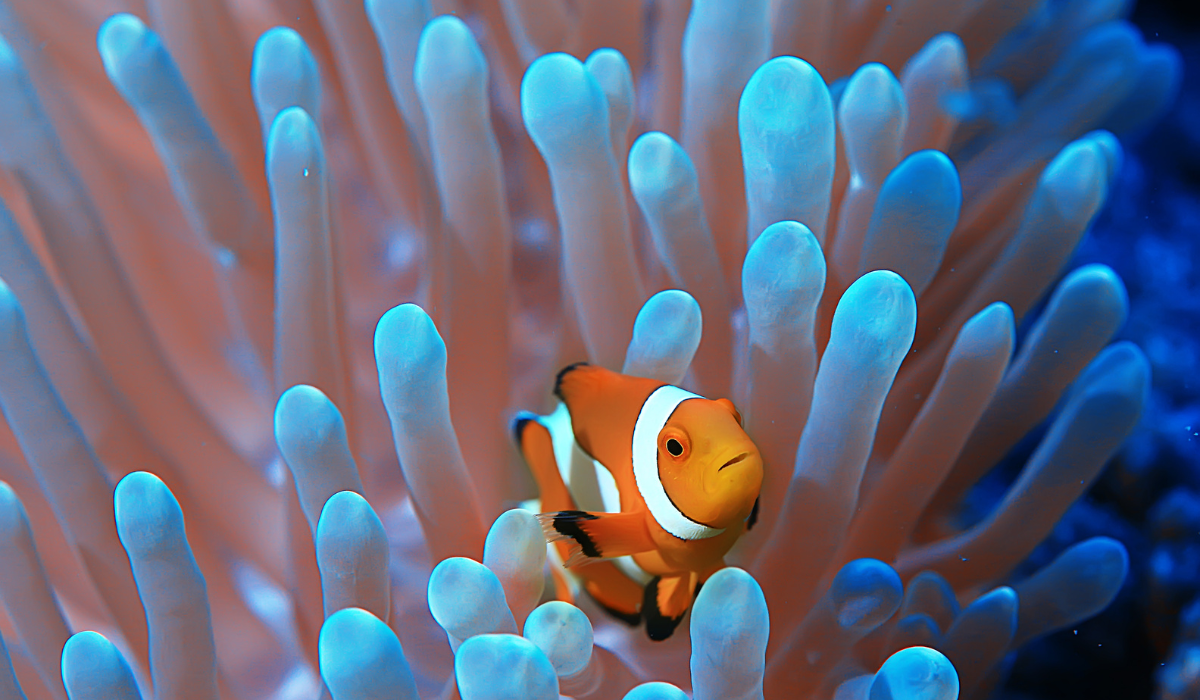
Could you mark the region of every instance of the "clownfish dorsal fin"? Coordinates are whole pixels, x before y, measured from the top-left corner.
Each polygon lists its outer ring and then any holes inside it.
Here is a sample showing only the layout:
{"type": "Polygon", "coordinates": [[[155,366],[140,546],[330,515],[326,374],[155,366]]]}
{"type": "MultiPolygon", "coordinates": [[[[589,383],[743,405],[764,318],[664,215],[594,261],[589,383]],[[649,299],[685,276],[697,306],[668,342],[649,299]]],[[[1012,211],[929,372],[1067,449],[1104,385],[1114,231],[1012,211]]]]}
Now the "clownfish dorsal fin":
{"type": "Polygon", "coordinates": [[[547,542],[568,541],[572,543],[570,556],[563,564],[568,567],[597,560],[631,555],[654,550],[655,545],[647,528],[644,514],[639,512],[605,513],[593,513],[582,511],[561,511],[538,514],[537,516],[547,542]]]}

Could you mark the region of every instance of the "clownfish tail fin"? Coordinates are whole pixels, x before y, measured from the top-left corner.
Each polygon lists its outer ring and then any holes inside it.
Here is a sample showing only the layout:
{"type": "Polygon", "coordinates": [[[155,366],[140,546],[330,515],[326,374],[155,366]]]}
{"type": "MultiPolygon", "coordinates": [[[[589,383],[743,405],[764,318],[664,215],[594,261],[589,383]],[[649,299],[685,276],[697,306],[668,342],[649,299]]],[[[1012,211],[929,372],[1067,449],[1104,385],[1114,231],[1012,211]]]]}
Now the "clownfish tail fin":
{"type": "Polygon", "coordinates": [[[599,548],[582,526],[584,522],[598,519],[595,515],[582,511],[573,510],[539,514],[536,516],[542,528],[543,534],[548,543],[566,541],[569,545],[569,556],[564,562],[564,566],[568,568],[604,557],[599,548]]]}
{"type": "Polygon", "coordinates": [[[566,375],[578,368],[589,365],[589,363],[581,361],[566,366],[561,369],[556,376],[555,384],[553,392],[556,397],[565,401],[562,391],[562,384],[566,375]]]}

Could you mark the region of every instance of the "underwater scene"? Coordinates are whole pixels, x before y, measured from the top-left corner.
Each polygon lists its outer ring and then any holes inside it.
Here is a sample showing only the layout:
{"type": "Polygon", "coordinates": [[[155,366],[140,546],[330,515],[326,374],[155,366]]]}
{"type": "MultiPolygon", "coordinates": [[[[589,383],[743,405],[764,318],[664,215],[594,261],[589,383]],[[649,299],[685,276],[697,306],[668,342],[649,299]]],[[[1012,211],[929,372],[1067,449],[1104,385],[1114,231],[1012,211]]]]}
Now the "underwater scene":
{"type": "Polygon", "coordinates": [[[1183,0],[0,0],[0,700],[931,700],[1200,699],[1200,20],[1183,0]]]}

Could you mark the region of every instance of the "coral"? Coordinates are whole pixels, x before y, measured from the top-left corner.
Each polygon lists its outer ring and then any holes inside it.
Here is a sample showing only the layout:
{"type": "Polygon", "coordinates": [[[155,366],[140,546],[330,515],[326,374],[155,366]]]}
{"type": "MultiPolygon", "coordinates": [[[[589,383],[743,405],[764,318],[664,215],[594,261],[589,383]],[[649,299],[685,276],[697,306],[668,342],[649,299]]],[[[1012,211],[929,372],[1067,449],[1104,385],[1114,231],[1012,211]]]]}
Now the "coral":
{"type": "Polygon", "coordinates": [[[3,601],[0,698],[137,697],[137,682],[164,698],[314,697],[323,685],[335,700],[383,696],[489,698],[724,697],[952,698],[986,694],[1010,648],[1091,615],[1112,600],[1129,566],[1121,544],[1103,537],[1080,542],[1026,580],[1007,578],[1097,474],[1140,417],[1149,379],[1145,356],[1131,343],[1108,344],[1127,313],[1124,289],[1113,271],[1094,264],[1057,279],[1117,177],[1121,134],[1150,121],[1177,89],[1178,61],[1168,47],[1148,46],[1123,19],[1124,2],[677,0],[442,2],[435,10],[421,0],[147,3],[127,14],[68,0],[0,0],[0,409],[0,597],[3,601]],[[555,369],[583,359],[733,399],[767,463],[759,521],[697,596],[685,634],[655,645],[579,597],[577,606],[544,601],[545,546],[532,515],[510,507],[533,495],[504,429],[515,408],[548,410],[555,369]],[[962,497],[1024,434],[1049,417],[1049,428],[1005,498],[978,523],[958,520],[962,497]]]}
{"type": "Polygon", "coordinates": [[[1164,700],[1174,700],[1194,696],[1200,686],[1200,647],[1197,643],[1197,615],[1200,615],[1200,605],[1194,602],[1186,607],[1179,618],[1179,631],[1175,640],[1175,645],[1165,663],[1161,665],[1156,674],[1159,687],[1158,697],[1164,700]]]}

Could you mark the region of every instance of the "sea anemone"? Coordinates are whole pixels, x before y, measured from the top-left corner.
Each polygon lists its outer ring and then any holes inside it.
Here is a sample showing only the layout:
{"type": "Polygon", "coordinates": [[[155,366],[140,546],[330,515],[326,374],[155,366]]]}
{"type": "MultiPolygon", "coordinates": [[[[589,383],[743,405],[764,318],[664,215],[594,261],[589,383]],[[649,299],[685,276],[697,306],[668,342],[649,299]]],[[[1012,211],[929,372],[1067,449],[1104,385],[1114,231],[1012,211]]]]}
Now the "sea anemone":
{"type": "Polygon", "coordinates": [[[1136,423],[1147,391],[1148,363],[1133,344],[1108,344],[1127,313],[1123,285],[1107,267],[1085,266],[1060,280],[1014,354],[1016,330],[1055,283],[1104,199],[1122,157],[1117,137],[1151,120],[1177,89],[1178,62],[1170,48],[1144,45],[1120,2],[680,0],[441,2],[413,0],[145,3],[118,8],[57,0],[0,0],[0,409],[0,557],[1,698],[137,698],[139,685],[163,698],[315,697],[323,685],[334,698],[677,698],[794,697],[947,698],[985,694],[1010,648],[1096,613],[1113,598],[1128,568],[1123,546],[1102,537],[1077,544],[1028,580],[1006,578],[1085,489],[1136,423]],[[546,602],[544,541],[531,513],[512,507],[534,495],[505,430],[515,409],[549,410],[556,368],[579,359],[733,398],[767,465],[758,523],[696,597],[687,634],[655,645],[587,600],[546,602]],[[1015,485],[982,521],[963,522],[957,509],[972,485],[1045,418],[1051,423],[1015,485]]]}

